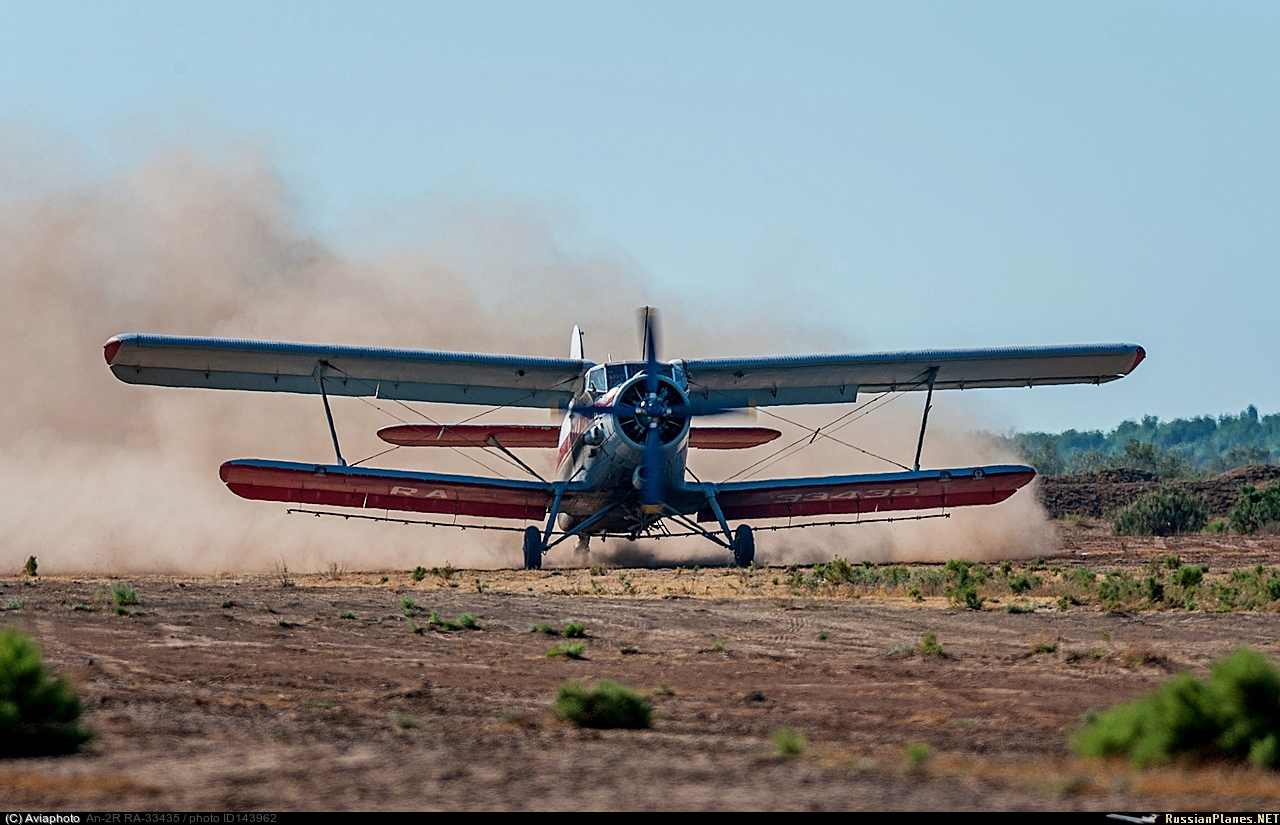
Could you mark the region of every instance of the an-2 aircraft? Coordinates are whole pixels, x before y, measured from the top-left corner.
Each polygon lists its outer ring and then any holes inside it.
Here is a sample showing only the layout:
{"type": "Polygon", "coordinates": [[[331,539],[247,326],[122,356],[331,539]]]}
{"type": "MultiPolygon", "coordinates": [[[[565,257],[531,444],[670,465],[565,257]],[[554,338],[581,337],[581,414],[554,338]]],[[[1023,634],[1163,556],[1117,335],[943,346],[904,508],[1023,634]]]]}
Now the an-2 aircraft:
{"type": "MultiPolygon", "coordinates": [[[[1017,464],[920,470],[919,460],[934,390],[1109,382],[1129,374],[1146,356],[1142,347],[1131,344],[659,360],[655,313],[641,309],[644,360],[596,364],[584,358],[582,333],[574,327],[569,359],[141,334],[115,335],[103,345],[106,361],[119,380],[133,384],[321,394],[336,456],[334,465],[248,459],[224,462],[219,475],[232,492],[244,498],[307,505],[442,514],[458,517],[536,522],[524,528],[523,566],[537,570],[549,548],[576,536],[583,551],[590,537],[700,535],[729,551],[733,565],[748,566],[755,556],[752,520],[786,520],[786,526],[812,526],[815,517],[940,509],[1001,502],[1034,478],[1034,468],[1017,464]],[[901,472],[702,483],[687,468],[688,449],[741,449],[765,444],[781,434],[766,427],[693,427],[692,418],[745,408],[814,404],[853,404],[860,395],[926,391],[914,466],[901,472]],[[567,411],[561,425],[412,424],[383,427],[377,435],[396,446],[498,449],[536,478],[523,480],[349,466],[343,458],[329,403],[330,395],[495,407],[548,407],[567,411]],[[543,479],[510,451],[521,448],[557,448],[556,479],[543,479]]],[[[818,427],[810,440],[828,436],[818,427]]]]}

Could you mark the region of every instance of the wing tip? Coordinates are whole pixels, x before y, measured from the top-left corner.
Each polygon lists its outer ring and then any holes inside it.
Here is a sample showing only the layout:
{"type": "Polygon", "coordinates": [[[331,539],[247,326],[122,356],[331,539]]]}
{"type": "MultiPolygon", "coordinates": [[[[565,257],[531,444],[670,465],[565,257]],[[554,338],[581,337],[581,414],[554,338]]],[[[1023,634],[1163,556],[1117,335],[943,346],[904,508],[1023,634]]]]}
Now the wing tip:
{"type": "Polygon", "coordinates": [[[108,365],[112,365],[114,359],[124,341],[118,336],[113,336],[107,340],[103,346],[105,360],[108,365]]]}
{"type": "Polygon", "coordinates": [[[1141,346],[1137,346],[1136,350],[1135,359],[1129,371],[1132,372],[1146,357],[1145,349],[1141,346]]]}

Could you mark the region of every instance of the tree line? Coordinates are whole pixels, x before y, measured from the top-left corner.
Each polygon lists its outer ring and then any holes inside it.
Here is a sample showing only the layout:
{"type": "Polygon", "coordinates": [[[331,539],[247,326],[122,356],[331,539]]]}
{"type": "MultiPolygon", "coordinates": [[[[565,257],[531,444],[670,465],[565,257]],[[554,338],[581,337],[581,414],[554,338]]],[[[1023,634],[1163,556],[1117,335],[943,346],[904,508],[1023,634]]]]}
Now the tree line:
{"type": "Polygon", "coordinates": [[[1240,413],[1162,421],[1156,416],[1146,415],[1140,421],[1126,420],[1109,432],[1071,429],[1060,433],[1031,432],[1014,434],[1008,438],[1027,463],[1046,475],[1085,473],[1103,469],[1136,468],[1170,479],[1203,477],[1247,465],[1280,463],[1280,413],[1261,416],[1253,404],[1240,413]]]}

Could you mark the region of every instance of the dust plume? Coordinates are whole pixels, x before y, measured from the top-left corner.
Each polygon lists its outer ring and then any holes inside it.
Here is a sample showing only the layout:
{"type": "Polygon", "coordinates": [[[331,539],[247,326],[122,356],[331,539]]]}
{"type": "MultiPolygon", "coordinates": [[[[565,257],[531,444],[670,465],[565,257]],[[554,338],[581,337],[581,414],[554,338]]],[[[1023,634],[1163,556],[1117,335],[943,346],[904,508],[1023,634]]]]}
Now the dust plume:
{"type": "MultiPolygon", "coordinates": [[[[84,172],[72,150],[35,151],[10,135],[0,140],[0,275],[4,283],[3,411],[9,434],[0,453],[0,489],[5,499],[0,572],[18,570],[29,554],[38,556],[41,571],[99,573],[261,571],[282,563],[301,573],[336,564],[353,571],[451,563],[463,567],[510,566],[520,556],[514,536],[285,515],[284,506],[242,501],[225,490],[216,474],[221,461],[242,456],[325,462],[333,456],[319,398],[128,386],[110,376],[100,348],[113,333],[155,332],[554,355],[567,354],[569,330],[575,322],[587,329],[588,357],[630,356],[636,352],[634,309],[644,302],[664,307],[668,357],[844,348],[849,343],[788,325],[785,305],[729,325],[707,307],[679,307],[679,295],[653,294],[636,263],[521,202],[437,202],[406,210],[403,240],[371,254],[350,254],[304,228],[298,205],[264,155],[254,152],[213,160],[187,147],[164,150],[126,170],[101,176],[84,172]]],[[[806,561],[838,554],[857,559],[1034,556],[1050,534],[1030,495],[1022,494],[1009,503],[944,523],[761,535],[759,556],[767,562],[806,561]]],[[[402,404],[341,399],[334,409],[347,458],[362,458],[387,448],[373,432],[396,419],[421,420],[402,404]]],[[[517,475],[492,456],[401,450],[374,462],[386,466],[517,475]]],[[[1004,460],[993,448],[941,425],[933,430],[926,459],[961,463],[1004,460]]],[[[770,469],[773,474],[851,472],[861,466],[850,451],[822,444],[770,469]]],[[[860,444],[913,440],[914,411],[858,436],[860,444]]],[[[721,478],[764,453],[762,447],[745,457],[693,456],[693,468],[721,478]]],[[[457,419],[458,409],[416,405],[437,420],[457,419]]],[[[548,413],[505,411],[505,420],[543,422],[548,413]]],[[[686,544],[672,547],[672,559],[711,549],[686,544]]],[[[568,563],[569,542],[548,558],[548,564],[568,563]]],[[[606,559],[618,541],[594,549],[606,559]]]]}

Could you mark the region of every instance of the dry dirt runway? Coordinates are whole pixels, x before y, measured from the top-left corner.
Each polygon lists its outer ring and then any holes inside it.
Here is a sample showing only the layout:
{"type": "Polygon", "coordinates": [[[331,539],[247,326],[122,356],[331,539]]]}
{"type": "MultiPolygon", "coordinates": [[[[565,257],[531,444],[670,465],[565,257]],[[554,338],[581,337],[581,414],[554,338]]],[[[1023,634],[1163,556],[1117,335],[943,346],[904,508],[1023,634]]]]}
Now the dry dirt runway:
{"type": "Polygon", "coordinates": [[[404,571],[299,577],[287,587],[277,577],[132,579],[141,602],[131,617],[114,616],[105,578],[41,577],[32,585],[9,579],[0,600],[21,599],[24,607],[2,615],[37,635],[52,669],[69,674],[87,702],[86,722],[98,735],[79,756],[0,762],[0,799],[32,809],[860,809],[1274,809],[1280,801],[1280,781],[1266,771],[1209,764],[1141,770],[1074,758],[1066,741],[1083,713],[1139,695],[1179,668],[1198,670],[1243,643],[1279,656],[1277,615],[1156,612],[1124,616],[1078,608],[1009,615],[993,604],[978,612],[948,607],[945,601],[798,592],[774,581],[783,571],[669,570],[529,572],[460,571],[415,583],[404,571]],[[651,694],[654,725],[646,731],[583,731],[555,719],[551,709],[557,688],[568,680],[615,679],[651,694]],[[529,629],[539,621],[562,627],[573,619],[586,624],[586,660],[545,655],[560,640],[529,629]],[[770,735],[784,725],[805,733],[809,746],[799,758],[777,756],[770,735]],[[474,612],[480,629],[448,632],[427,627],[431,610],[448,617],[474,612]],[[897,646],[918,646],[926,632],[935,634],[946,655],[889,654],[897,646]],[[906,747],[924,741],[934,755],[920,766],[907,763],[906,747]],[[408,597],[422,605],[414,634],[399,605],[408,597]],[[1032,654],[1032,646],[1056,641],[1057,653],[1032,654]]]}

